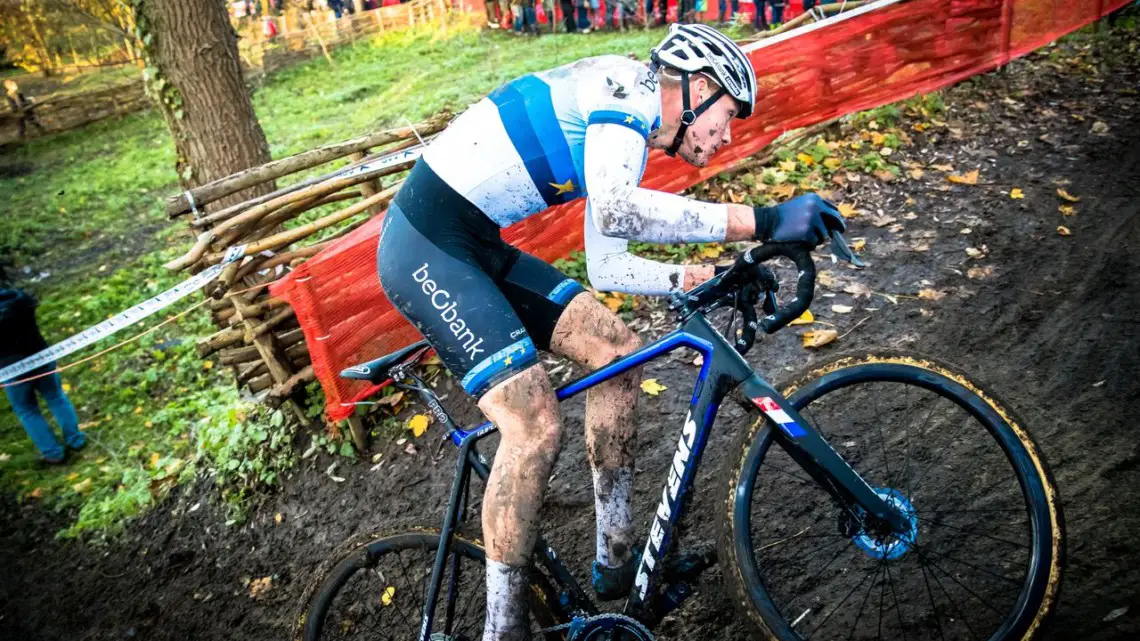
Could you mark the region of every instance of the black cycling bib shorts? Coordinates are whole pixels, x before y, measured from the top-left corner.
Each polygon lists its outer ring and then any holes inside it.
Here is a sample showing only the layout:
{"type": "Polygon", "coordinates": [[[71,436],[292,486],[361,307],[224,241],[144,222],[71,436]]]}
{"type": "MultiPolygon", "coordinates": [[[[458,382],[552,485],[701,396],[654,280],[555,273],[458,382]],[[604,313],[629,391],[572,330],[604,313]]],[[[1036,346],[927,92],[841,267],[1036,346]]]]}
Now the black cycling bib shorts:
{"type": "Polygon", "coordinates": [[[537,349],[548,350],[556,323],[570,301],[585,289],[578,283],[544,261],[507,244],[501,239],[499,226],[437,176],[422,159],[416,163],[389,208],[378,241],[378,270],[383,290],[396,309],[422,333],[468,394],[477,399],[492,387],[538,362],[537,349]]]}

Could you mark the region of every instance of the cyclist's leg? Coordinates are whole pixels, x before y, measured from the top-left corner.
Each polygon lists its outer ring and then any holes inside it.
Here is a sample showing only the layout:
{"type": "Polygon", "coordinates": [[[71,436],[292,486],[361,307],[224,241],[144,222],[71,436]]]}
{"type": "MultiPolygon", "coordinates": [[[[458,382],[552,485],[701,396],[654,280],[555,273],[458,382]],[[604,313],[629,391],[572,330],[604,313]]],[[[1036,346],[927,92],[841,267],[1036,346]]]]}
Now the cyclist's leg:
{"type": "MultiPolygon", "coordinates": [[[[630,560],[635,539],[631,503],[636,431],[633,417],[641,371],[637,368],[589,389],[587,395],[585,426],[588,458],[592,468],[597,522],[597,562],[611,568],[621,567],[630,560]]],[[[621,319],[588,293],[584,292],[571,301],[556,326],[552,342],[552,351],[566,356],[590,368],[597,368],[638,349],[642,343],[621,319]]]]}
{"type": "Polygon", "coordinates": [[[391,205],[378,246],[380,277],[384,290],[395,307],[428,339],[443,361],[501,432],[501,441],[488,482],[483,509],[484,536],[487,548],[487,614],[484,636],[486,641],[526,637],[529,552],[533,549],[542,497],[559,448],[560,421],[554,392],[539,364],[533,340],[496,283],[483,269],[494,263],[459,244],[438,246],[417,231],[397,204],[391,205]]]}
{"type": "MultiPolygon", "coordinates": [[[[621,320],[575,282],[547,263],[527,254],[520,254],[500,285],[537,346],[570,358],[590,368],[597,368],[640,347],[639,339],[621,320]]],[[[598,523],[597,536],[597,560],[606,567],[619,567],[629,560],[634,541],[630,503],[632,483],[634,436],[632,417],[640,371],[634,370],[595,387],[588,391],[586,414],[587,454],[593,470],[598,523]]]]}

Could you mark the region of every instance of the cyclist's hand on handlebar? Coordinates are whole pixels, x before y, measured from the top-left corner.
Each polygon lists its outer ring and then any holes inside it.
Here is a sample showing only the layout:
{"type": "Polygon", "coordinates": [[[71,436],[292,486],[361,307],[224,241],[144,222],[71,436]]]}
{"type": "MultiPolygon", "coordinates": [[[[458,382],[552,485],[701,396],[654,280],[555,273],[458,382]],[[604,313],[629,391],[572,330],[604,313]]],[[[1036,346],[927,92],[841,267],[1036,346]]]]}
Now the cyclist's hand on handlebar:
{"type": "Polygon", "coordinates": [[[755,207],[755,239],[763,242],[803,244],[813,248],[828,240],[833,232],[842,233],[847,227],[836,205],[813,193],[809,193],[772,207],[755,207]]]}

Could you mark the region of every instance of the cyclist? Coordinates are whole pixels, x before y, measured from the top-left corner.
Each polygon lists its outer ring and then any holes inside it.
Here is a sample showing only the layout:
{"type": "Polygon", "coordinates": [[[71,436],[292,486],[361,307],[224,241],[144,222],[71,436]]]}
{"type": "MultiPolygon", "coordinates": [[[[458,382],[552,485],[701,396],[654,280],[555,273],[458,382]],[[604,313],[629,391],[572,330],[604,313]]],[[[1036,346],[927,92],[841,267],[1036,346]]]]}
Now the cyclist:
{"type": "MultiPolygon", "coordinates": [[[[381,283],[392,304],[423,334],[502,436],[485,494],[481,523],[486,544],[487,600],[484,641],[525,638],[527,626],[528,559],[535,540],[543,494],[560,448],[561,423],[554,388],[539,363],[536,350],[548,350],[595,369],[640,347],[636,335],[576,282],[548,264],[501,241],[500,230],[555,205],[586,196],[585,237],[588,278],[600,290],[659,295],[690,288],[714,276],[714,266],[661,264],[629,254],[628,240],[662,243],[760,240],[817,244],[844,225],[835,206],[811,193],[772,208],[703,202],[638,187],[649,149],[662,149],[696,166],[706,166],[719,148],[730,142],[730,121],[752,115],[758,85],[749,59],[732,40],[707,25],[674,25],[652,54],[650,66],[618,55],[591,58],[510,81],[465,111],[425,149],[390,208],[380,234],[378,260],[381,283]]],[[[640,372],[632,371],[589,390],[585,418],[587,453],[593,474],[597,527],[593,585],[603,600],[627,595],[636,570],[634,530],[630,508],[634,463],[633,416],[640,372]]]]}

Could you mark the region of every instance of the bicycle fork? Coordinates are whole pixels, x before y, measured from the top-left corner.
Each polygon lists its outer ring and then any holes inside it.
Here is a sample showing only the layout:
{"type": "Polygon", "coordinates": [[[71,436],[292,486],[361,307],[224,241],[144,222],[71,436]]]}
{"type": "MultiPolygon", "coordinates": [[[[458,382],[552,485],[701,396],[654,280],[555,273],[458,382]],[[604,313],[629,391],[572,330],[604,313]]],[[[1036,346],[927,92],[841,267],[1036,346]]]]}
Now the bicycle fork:
{"type": "Polygon", "coordinates": [[[826,491],[831,494],[856,522],[863,522],[865,515],[874,534],[902,534],[909,531],[911,524],[906,515],[895,505],[887,501],[868,484],[792,406],[790,402],[754,373],[738,388],[750,404],[761,411],[775,427],[774,440],[826,491]]]}

